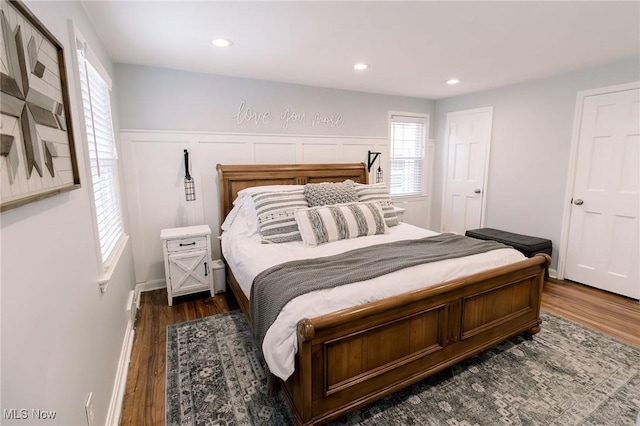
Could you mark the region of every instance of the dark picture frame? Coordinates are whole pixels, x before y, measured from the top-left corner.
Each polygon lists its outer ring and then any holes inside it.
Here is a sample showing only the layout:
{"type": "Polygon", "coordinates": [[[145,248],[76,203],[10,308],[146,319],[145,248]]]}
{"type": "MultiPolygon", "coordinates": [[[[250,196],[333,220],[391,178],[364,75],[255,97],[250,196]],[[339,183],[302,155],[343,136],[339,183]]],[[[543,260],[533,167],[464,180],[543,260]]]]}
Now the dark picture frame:
{"type": "Polygon", "coordinates": [[[0,211],[4,211],[59,194],[80,188],[80,184],[71,117],[69,94],[63,46],[22,2],[14,0],[0,0],[1,17],[2,57],[0,111],[0,211]]]}

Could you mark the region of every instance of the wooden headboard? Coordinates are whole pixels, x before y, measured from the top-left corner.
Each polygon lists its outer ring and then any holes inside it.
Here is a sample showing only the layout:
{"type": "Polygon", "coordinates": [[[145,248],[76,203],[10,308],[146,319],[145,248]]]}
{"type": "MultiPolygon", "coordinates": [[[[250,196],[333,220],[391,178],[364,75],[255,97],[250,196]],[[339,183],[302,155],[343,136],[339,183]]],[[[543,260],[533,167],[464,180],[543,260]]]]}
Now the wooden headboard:
{"type": "Polygon", "coordinates": [[[368,183],[368,174],[366,165],[362,163],[346,163],[342,164],[290,164],[274,165],[263,164],[241,165],[226,165],[218,164],[217,168],[220,187],[220,224],[232,208],[232,203],[236,199],[238,191],[249,187],[269,185],[289,185],[325,182],[341,182],[347,179],[360,183],[368,183]]]}

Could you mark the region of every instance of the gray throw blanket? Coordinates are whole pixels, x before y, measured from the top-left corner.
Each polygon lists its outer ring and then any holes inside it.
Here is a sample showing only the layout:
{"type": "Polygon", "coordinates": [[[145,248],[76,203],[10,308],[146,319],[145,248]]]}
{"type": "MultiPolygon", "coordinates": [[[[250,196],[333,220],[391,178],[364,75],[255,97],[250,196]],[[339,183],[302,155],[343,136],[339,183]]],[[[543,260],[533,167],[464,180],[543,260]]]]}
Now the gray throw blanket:
{"type": "Polygon", "coordinates": [[[254,280],[251,290],[250,305],[254,336],[260,348],[267,330],[273,323],[283,307],[294,298],[312,291],[331,288],[370,279],[409,267],[432,262],[471,255],[508,247],[503,244],[492,241],[485,241],[454,234],[441,234],[436,236],[413,240],[407,240],[370,246],[327,257],[298,260],[284,263],[270,268],[258,274],[254,280]]]}

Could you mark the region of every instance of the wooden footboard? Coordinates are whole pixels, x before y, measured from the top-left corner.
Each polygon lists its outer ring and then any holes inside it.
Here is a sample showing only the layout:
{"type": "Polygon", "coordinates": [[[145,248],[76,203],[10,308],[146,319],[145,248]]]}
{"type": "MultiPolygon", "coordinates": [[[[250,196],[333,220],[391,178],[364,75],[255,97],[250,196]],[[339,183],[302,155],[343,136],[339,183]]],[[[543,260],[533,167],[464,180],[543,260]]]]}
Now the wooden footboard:
{"type": "Polygon", "coordinates": [[[531,259],[437,286],[316,318],[301,320],[298,325],[298,348],[295,373],[284,383],[283,392],[289,403],[297,423],[307,425],[328,421],[416,382],[515,335],[525,333],[529,337],[540,330],[540,303],[545,270],[551,260],[547,255],[538,255],[531,259]]]}

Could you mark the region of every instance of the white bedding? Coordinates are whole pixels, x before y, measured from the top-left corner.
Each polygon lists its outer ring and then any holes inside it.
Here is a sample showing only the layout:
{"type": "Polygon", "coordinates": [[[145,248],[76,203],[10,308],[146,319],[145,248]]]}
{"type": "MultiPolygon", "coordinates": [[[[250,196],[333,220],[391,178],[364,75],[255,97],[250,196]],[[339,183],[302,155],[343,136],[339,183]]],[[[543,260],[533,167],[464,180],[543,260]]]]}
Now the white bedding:
{"type": "MultiPolygon", "coordinates": [[[[296,324],[301,318],[312,318],[347,308],[375,301],[469,275],[522,260],[525,256],[513,249],[500,249],[460,259],[451,259],[404,269],[382,277],[325,290],[315,291],[294,299],[285,306],[265,337],[262,349],[270,371],[285,381],[294,372],[294,360],[297,349],[296,324]]],[[[222,238],[222,253],[248,300],[252,283],[258,273],[272,266],[293,260],[328,256],[369,245],[432,236],[438,233],[407,224],[403,224],[390,228],[388,233],[334,242],[314,247],[305,246],[301,241],[278,244],[262,244],[260,236],[247,226],[241,210],[232,222],[223,227],[222,238]]]]}

